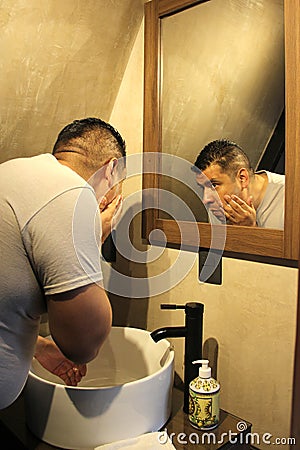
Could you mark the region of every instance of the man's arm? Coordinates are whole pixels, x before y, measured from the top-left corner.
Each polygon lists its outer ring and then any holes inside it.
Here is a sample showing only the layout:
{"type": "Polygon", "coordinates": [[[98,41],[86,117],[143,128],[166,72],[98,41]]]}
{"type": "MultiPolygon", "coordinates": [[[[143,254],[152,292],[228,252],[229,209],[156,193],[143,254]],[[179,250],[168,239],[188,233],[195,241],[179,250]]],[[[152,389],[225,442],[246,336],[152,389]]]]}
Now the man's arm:
{"type": "Polygon", "coordinates": [[[104,342],[111,328],[112,320],[112,314],[110,302],[104,289],[95,282],[90,285],[72,290],[64,293],[47,296],[48,318],[50,331],[53,339],[64,355],[68,358],[76,363],[81,364],[87,363],[96,357],[100,348],[104,342]]]}

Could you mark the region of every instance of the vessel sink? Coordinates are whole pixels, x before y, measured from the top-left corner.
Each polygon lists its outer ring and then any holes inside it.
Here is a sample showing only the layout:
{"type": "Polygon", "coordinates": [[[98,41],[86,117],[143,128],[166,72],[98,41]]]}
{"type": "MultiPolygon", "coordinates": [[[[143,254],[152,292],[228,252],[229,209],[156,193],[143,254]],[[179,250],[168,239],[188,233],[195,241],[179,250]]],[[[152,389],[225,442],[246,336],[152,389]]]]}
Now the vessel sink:
{"type": "Polygon", "coordinates": [[[155,344],[148,331],[127,327],[112,327],[110,334],[95,360],[89,363],[87,374],[76,387],[64,385],[63,381],[48,372],[34,358],[24,391],[26,422],[30,430],[41,440],[58,447],[72,449],[92,448],[115,441],[139,436],[143,433],[160,430],[167,421],[171,412],[171,399],[174,371],[174,352],[166,338],[155,344]]]}

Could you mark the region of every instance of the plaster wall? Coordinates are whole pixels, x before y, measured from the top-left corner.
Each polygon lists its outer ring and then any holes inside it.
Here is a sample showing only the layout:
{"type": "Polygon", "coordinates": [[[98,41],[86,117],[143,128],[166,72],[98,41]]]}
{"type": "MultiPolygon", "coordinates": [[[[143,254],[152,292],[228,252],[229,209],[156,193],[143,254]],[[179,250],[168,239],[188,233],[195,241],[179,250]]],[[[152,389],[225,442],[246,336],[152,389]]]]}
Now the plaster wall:
{"type": "Polygon", "coordinates": [[[45,2],[34,0],[3,0],[0,5],[0,45],[1,49],[0,68],[0,162],[19,156],[27,156],[50,151],[58,133],[62,127],[75,119],[91,116],[97,116],[105,120],[109,119],[132,47],[135,38],[141,22],[143,13],[144,0],[94,0],[64,1],[52,0],[45,2]]]}

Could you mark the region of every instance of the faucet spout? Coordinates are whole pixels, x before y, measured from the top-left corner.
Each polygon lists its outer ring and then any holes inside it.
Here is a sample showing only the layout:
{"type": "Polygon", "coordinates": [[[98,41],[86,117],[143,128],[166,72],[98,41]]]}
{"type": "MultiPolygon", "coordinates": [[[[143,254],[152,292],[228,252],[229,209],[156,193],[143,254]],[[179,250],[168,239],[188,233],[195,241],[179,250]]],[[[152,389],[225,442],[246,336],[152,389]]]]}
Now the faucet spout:
{"type": "Polygon", "coordinates": [[[155,342],[157,342],[163,339],[168,338],[185,337],[186,335],[186,329],[185,325],[180,327],[163,327],[156,330],[151,333],[150,335],[155,342]]]}
{"type": "Polygon", "coordinates": [[[185,413],[189,413],[189,383],[198,375],[198,369],[192,362],[196,360],[202,359],[202,345],[203,323],[203,319],[204,305],[200,303],[192,302],[183,305],[169,305],[162,304],[161,309],[185,309],[185,326],[173,326],[160,328],[154,331],[150,334],[153,340],[157,342],[165,338],[185,337],[184,369],[184,404],[183,409],[185,413]]]}

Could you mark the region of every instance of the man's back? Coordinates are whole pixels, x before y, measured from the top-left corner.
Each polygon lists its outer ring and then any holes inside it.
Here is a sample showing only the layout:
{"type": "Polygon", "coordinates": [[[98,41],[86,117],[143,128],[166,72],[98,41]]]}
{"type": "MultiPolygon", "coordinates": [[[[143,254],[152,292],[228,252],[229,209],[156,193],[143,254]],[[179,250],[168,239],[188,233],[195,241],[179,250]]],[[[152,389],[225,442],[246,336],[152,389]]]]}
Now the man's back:
{"type": "MultiPolygon", "coordinates": [[[[72,261],[77,260],[72,241],[72,223],[74,204],[85,183],[83,179],[72,170],[63,166],[50,153],[31,158],[22,158],[6,162],[0,165],[0,212],[1,216],[0,237],[0,396],[0,408],[11,402],[21,390],[26,379],[38,332],[40,316],[46,309],[44,293],[48,286],[49,292],[56,293],[55,288],[60,282],[64,283],[72,278],[72,274],[65,274],[70,270],[65,260],[62,267],[57,257],[64,254],[72,261]]],[[[67,289],[73,288],[68,285],[67,289]]]]}

